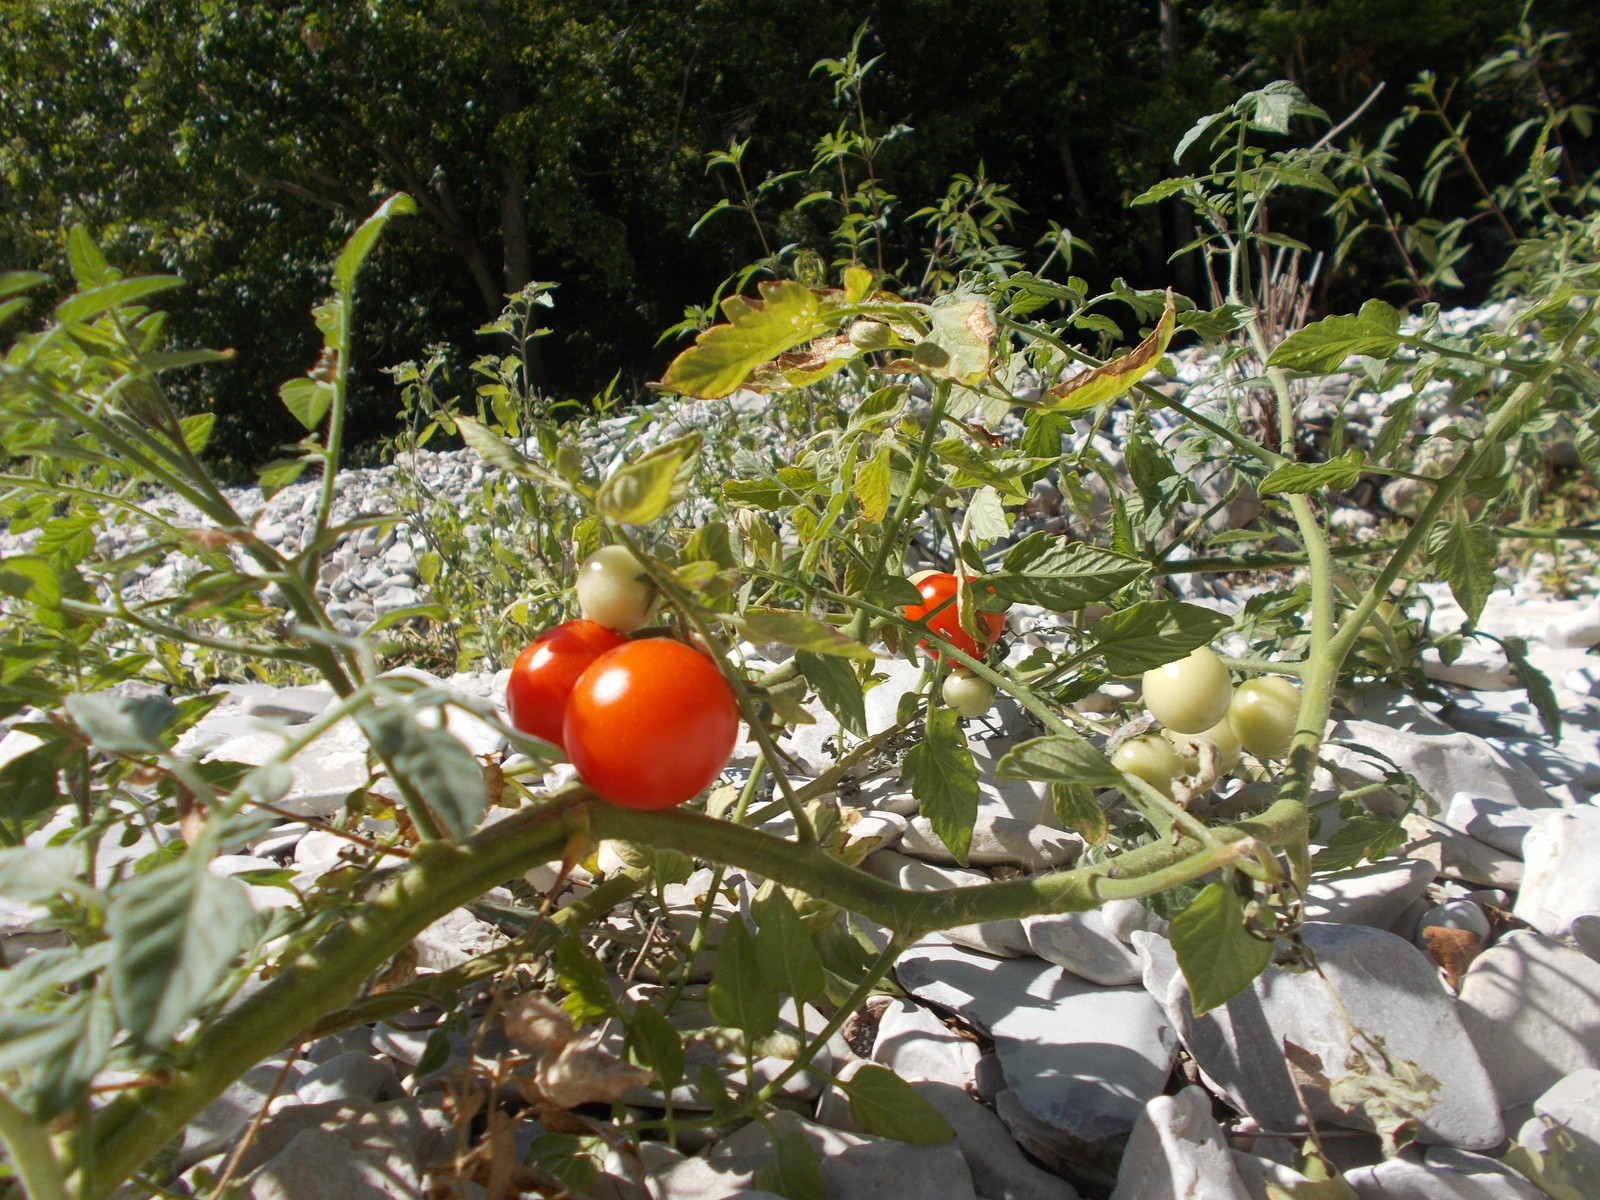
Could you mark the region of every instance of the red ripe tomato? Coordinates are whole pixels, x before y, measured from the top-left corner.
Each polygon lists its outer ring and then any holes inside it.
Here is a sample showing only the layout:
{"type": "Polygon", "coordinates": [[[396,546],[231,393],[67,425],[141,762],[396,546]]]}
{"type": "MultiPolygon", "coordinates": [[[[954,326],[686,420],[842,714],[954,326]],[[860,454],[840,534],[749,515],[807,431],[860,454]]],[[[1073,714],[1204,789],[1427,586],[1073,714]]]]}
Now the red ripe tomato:
{"type": "MultiPolygon", "coordinates": [[[[956,602],[952,602],[926,622],[927,627],[947,640],[951,645],[974,658],[981,659],[1000,637],[1005,625],[1005,614],[979,611],[975,615],[978,628],[987,634],[982,647],[960,626],[956,602]]],[[[958,588],[957,576],[947,572],[929,572],[914,581],[924,603],[904,608],[904,617],[915,622],[955,596],[958,588]]],[[[940,657],[939,651],[924,641],[918,645],[935,659],[940,657]]]]}
{"type": "Polygon", "coordinates": [[[726,765],[737,739],[739,716],[734,693],[709,657],[683,643],[663,638],[648,638],[628,642],[598,657],[579,678],[567,705],[563,730],[564,744],[581,780],[601,798],[624,807],[645,810],[663,809],[687,802],[707,787],[726,765]]]}
{"type": "Polygon", "coordinates": [[[557,745],[562,745],[562,727],[569,696],[580,676],[597,657],[625,643],[626,638],[589,620],[573,620],[553,627],[536,637],[518,656],[513,665],[506,693],[510,722],[515,728],[557,745]]]}

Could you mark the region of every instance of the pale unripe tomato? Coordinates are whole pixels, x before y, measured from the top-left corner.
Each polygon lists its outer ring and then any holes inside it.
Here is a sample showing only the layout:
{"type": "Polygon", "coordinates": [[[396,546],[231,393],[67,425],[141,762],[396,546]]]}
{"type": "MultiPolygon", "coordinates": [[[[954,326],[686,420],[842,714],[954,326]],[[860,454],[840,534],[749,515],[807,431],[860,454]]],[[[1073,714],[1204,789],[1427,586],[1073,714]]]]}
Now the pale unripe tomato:
{"type": "Polygon", "coordinates": [[[1216,769],[1219,776],[1225,774],[1238,765],[1241,757],[1241,744],[1227,717],[1211,728],[1196,734],[1183,734],[1170,730],[1163,730],[1164,734],[1183,757],[1187,774],[1195,774],[1200,767],[1197,742],[1204,741],[1212,743],[1216,748],[1216,769]]]}
{"type": "Polygon", "coordinates": [[[1179,733],[1197,734],[1213,727],[1228,716],[1232,692],[1231,680],[1227,669],[1213,651],[1200,647],[1184,658],[1146,672],[1142,680],[1144,704],[1148,711],[1165,727],[1179,733]]]}
{"type": "Polygon", "coordinates": [[[1137,777],[1150,784],[1165,795],[1171,796],[1173,780],[1185,773],[1183,759],[1170,742],[1161,736],[1146,735],[1124,741],[1111,755],[1111,763],[1118,770],[1137,777]]]}
{"type": "Polygon", "coordinates": [[[1299,688],[1287,679],[1277,676],[1262,676],[1241,684],[1235,692],[1228,718],[1242,746],[1252,754],[1265,759],[1277,759],[1286,756],[1296,725],[1301,700],[1299,688]]]}
{"type": "Polygon", "coordinates": [[[618,544],[601,547],[580,566],[576,582],[577,601],[584,618],[612,631],[624,633],[631,632],[649,624],[654,615],[659,599],[639,561],[627,547],[618,544]]]}
{"type": "Polygon", "coordinates": [[[993,684],[964,672],[956,672],[946,677],[942,687],[942,696],[946,704],[957,711],[962,717],[973,718],[982,716],[989,712],[995,699],[997,690],[993,684]]]}
{"type": "Polygon", "coordinates": [[[885,323],[871,319],[860,319],[850,325],[847,336],[852,345],[861,350],[878,350],[887,347],[893,340],[892,331],[885,323]]]}

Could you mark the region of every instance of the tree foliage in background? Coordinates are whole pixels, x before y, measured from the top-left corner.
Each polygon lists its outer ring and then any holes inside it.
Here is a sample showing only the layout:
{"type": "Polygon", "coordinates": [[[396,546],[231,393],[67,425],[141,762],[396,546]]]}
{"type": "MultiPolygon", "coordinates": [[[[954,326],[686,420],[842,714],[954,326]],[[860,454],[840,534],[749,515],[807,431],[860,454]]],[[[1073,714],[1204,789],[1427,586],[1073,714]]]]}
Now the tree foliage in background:
{"type": "MultiPolygon", "coordinates": [[[[1316,6],[1272,0],[962,3],[898,0],[845,9],[786,0],[680,0],[642,5],[610,0],[431,0],[413,4],[0,0],[0,268],[48,269],[66,289],[63,229],[81,220],[118,260],[203,281],[176,308],[173,328],[185,340],[233,346],[238,358],[199,375],[182,401],[219,414],[213,453],[254,467],[296,432],[261,401],[315,359],[318,338],[301,314],[330,288],[323,264],[376,197],[403,188],[420,206],[374,269],[376,304],[359,357],[351,433],[358,443],[390,431],[396,410],[393,386],[377,371],[442,338],[460,358],[474,353],[473,332],[532,280],[557,282],[550,337],[535,343],[534,377],[553,391],[587,396],[620,369],[629,384],[658,377],[671,347],[650,350],[660,330],[713,290],[725,264],[766,253],[753,225],[723,218],[691,237],[696,218],[719,199],[740,202],[734,174],[707,166],[707,156],[748,141],[742,168],[752,185],[797,165],[821,164],[776,184],[768,240],[827,253],[838,196],[794,208],[805,195],[841,187],[819,144],[859,117],[888,137],[876,161],[892,236],[919,236],[904,216],[938,203],[957,172],[1006,189],[1020,253],[1065,228],[1095,251],[1072,265],[1097,287],[1120,275],[1139,285],[1169,279],[1166,258],[1194,232],[1177,202],[1130,209],[1127,202],[1165,173],[1169,148],[1195,118],[1263,80],[1286,75],[1331,108],[1348,108],[1382,80],[1390,85],[1355,130],[1373,142],[1408,101],[1404,86],[1424,68],[1453,85],[1491,53],[1522,11],[1516,0],[1336,0],[1316,6]],[[860,52],[877,60],[856,114],[841,110],[817,61],[839,55],[864,17],[871,23],[860,52]]],[[[1600,17],[1577,0],[1547,0],[1531,16],[1573,34],[1535,67],[1558,105],[1594,99],[1600,17]]],[[[1329,283],[1339,298],[1395,271],[1376,239],[1358,243],[1329,283]]],[[[1508,161],[1504,137],[1525,114],[1506,104],[1468,135],[1488,170],[1508,161]]],[[[1404,134],[1393,149],[1421,157],[1436,137],[1404,134]]],[[[1593,169],[1593,149],[1572,145],[1573,171],[1593,169]]],[[[1471,185],[1454,171],[1438,184],[1447,196],[1471,185]]],[[[1462,299],[1485,283],[1465,270],[1462,299]]]]}

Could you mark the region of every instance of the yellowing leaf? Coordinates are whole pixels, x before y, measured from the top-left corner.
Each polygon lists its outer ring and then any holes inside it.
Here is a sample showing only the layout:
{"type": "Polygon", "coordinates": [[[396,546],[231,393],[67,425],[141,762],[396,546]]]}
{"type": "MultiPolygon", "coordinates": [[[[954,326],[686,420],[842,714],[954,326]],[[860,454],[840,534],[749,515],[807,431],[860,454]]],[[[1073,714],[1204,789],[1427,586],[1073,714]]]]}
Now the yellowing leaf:
{"type": "Polygon", "coordinates": [[[1176,310],[1174,296],[1169,290],[1165,308],[1154,330],[1133,350],[1098,367],[1080,373],[1050,389],[1043,407],[1054,410],[1075,411],[1086,409],[1116,398],[1129,390],[1154,367],[1170,343],[1174,331],[1176,310]]]}
{"type": "Polygon", "coordinates": [[[872,286],[873,276],[869,269],[854,264],[844,272],[843,282],[846,303],[858,304],[867,296],[872,286]]]}
{"type": "Polygon", "coordinates": [[[760,283],[761,300],[731,297],[722,304],[727,323],[716,325],[700,334],[694,345],[680,353],[668,367],[661,384],[672,391],[698,398],[722,398],[736,391],[756,368],[801,345],[830,331],[827,316],[832,306],[818,293],[792,280],[760,283]]]}
{"type": "Polygon", "coordinates": [[[743,386],[760,393],[787,388],[802,387],[821,380],[841,369],[859,352],[845,335],[835,333],[819,337],[800,349],[788,351],[759,366],[748,375],[743,386]]]}
{"type": "Polygon", "coordinates": [[[933,330],[925,341],[934,343],[945,352],[945,361],[922,363],[923,369],[931,376],[946,378],[962,384],[974,384],[988,372],[992,359],[994,327],[985,299],[952,297],[935,303],[931,310],[933,330]]]}

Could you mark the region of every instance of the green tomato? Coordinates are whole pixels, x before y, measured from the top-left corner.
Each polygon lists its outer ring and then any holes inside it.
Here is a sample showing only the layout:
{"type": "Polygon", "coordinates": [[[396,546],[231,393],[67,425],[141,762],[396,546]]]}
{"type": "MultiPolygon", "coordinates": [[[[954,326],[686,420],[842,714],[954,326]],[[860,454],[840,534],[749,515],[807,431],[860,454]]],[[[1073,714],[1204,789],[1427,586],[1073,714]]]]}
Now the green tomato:
{"type": "Polygon", "coordinates": [[[1199,648],[1186,657],[1144,673],[1142,682],[1144,703],[1148,711],[1165,727],[1179,733],[1197,734],[1214,727],[1228,716],[1232,697],[1231,682],[1228,671],[1214,652],[1207,648],[1199,648]]]}
{"type": "Polygon", "coordinates": [[[942,687],[942,696],[946,705],[956,710],[962,717],[971,718],[980,717],[989,712],[995,699],[997,690],[993,684],[964,672],[955,672],[946,677],[942,687]]]}
{"type": "Polygon", "coordinates": [[[1262,759],[1279,759],[1285,757],[1296,726],[1300,703],[1300,691],[1295,684],[1280,676],[1262,676],[1243,683],[1236,690],[1227,718],[1244,749],[1262,759]]]}
{"type": "Polygon", "coordinates": [[[1163,737],[1152,735],[1145,735],[1124,741],[1113,753],[1110,760],[1113,766],[1120,771],[1137,777],[1150,784],[1165,795],[1171,797],[1173,780],[1185,773],[1183,759],[1170,742],[1163,737]]]}
{"type": "Polygon", "coordinates": [[[1174,746],[1183,758],[1187,774],[1193,775],[1200,769],[1199,753],[1196,742],[1207,741],[1217,747],[1216,768],[1219,776],[1232,771],[1239,763],[1241,756],[1241,746],[1229,720],[1225,718],[1213,727],[1197,734],[1181,734],[1171,730],[1164,730],[1163,734],[1174,746]]]}
{"type": "Polygon", "coordinates": [[[860,319],[850,325],[847,336],[852,345],[861,350],[878,350],[889,346],[894,339],[890,328],[883,322],[871,319],[860,319]]]}
{"type": "Polygon", "coordinates": [[[586,560],[579,569],[576,584],[577,599],[583,618],[615,632],[628,633],[650,624],[659,600],[639,561],[627,547],[619,544],[602,547],[586,560]]]}

